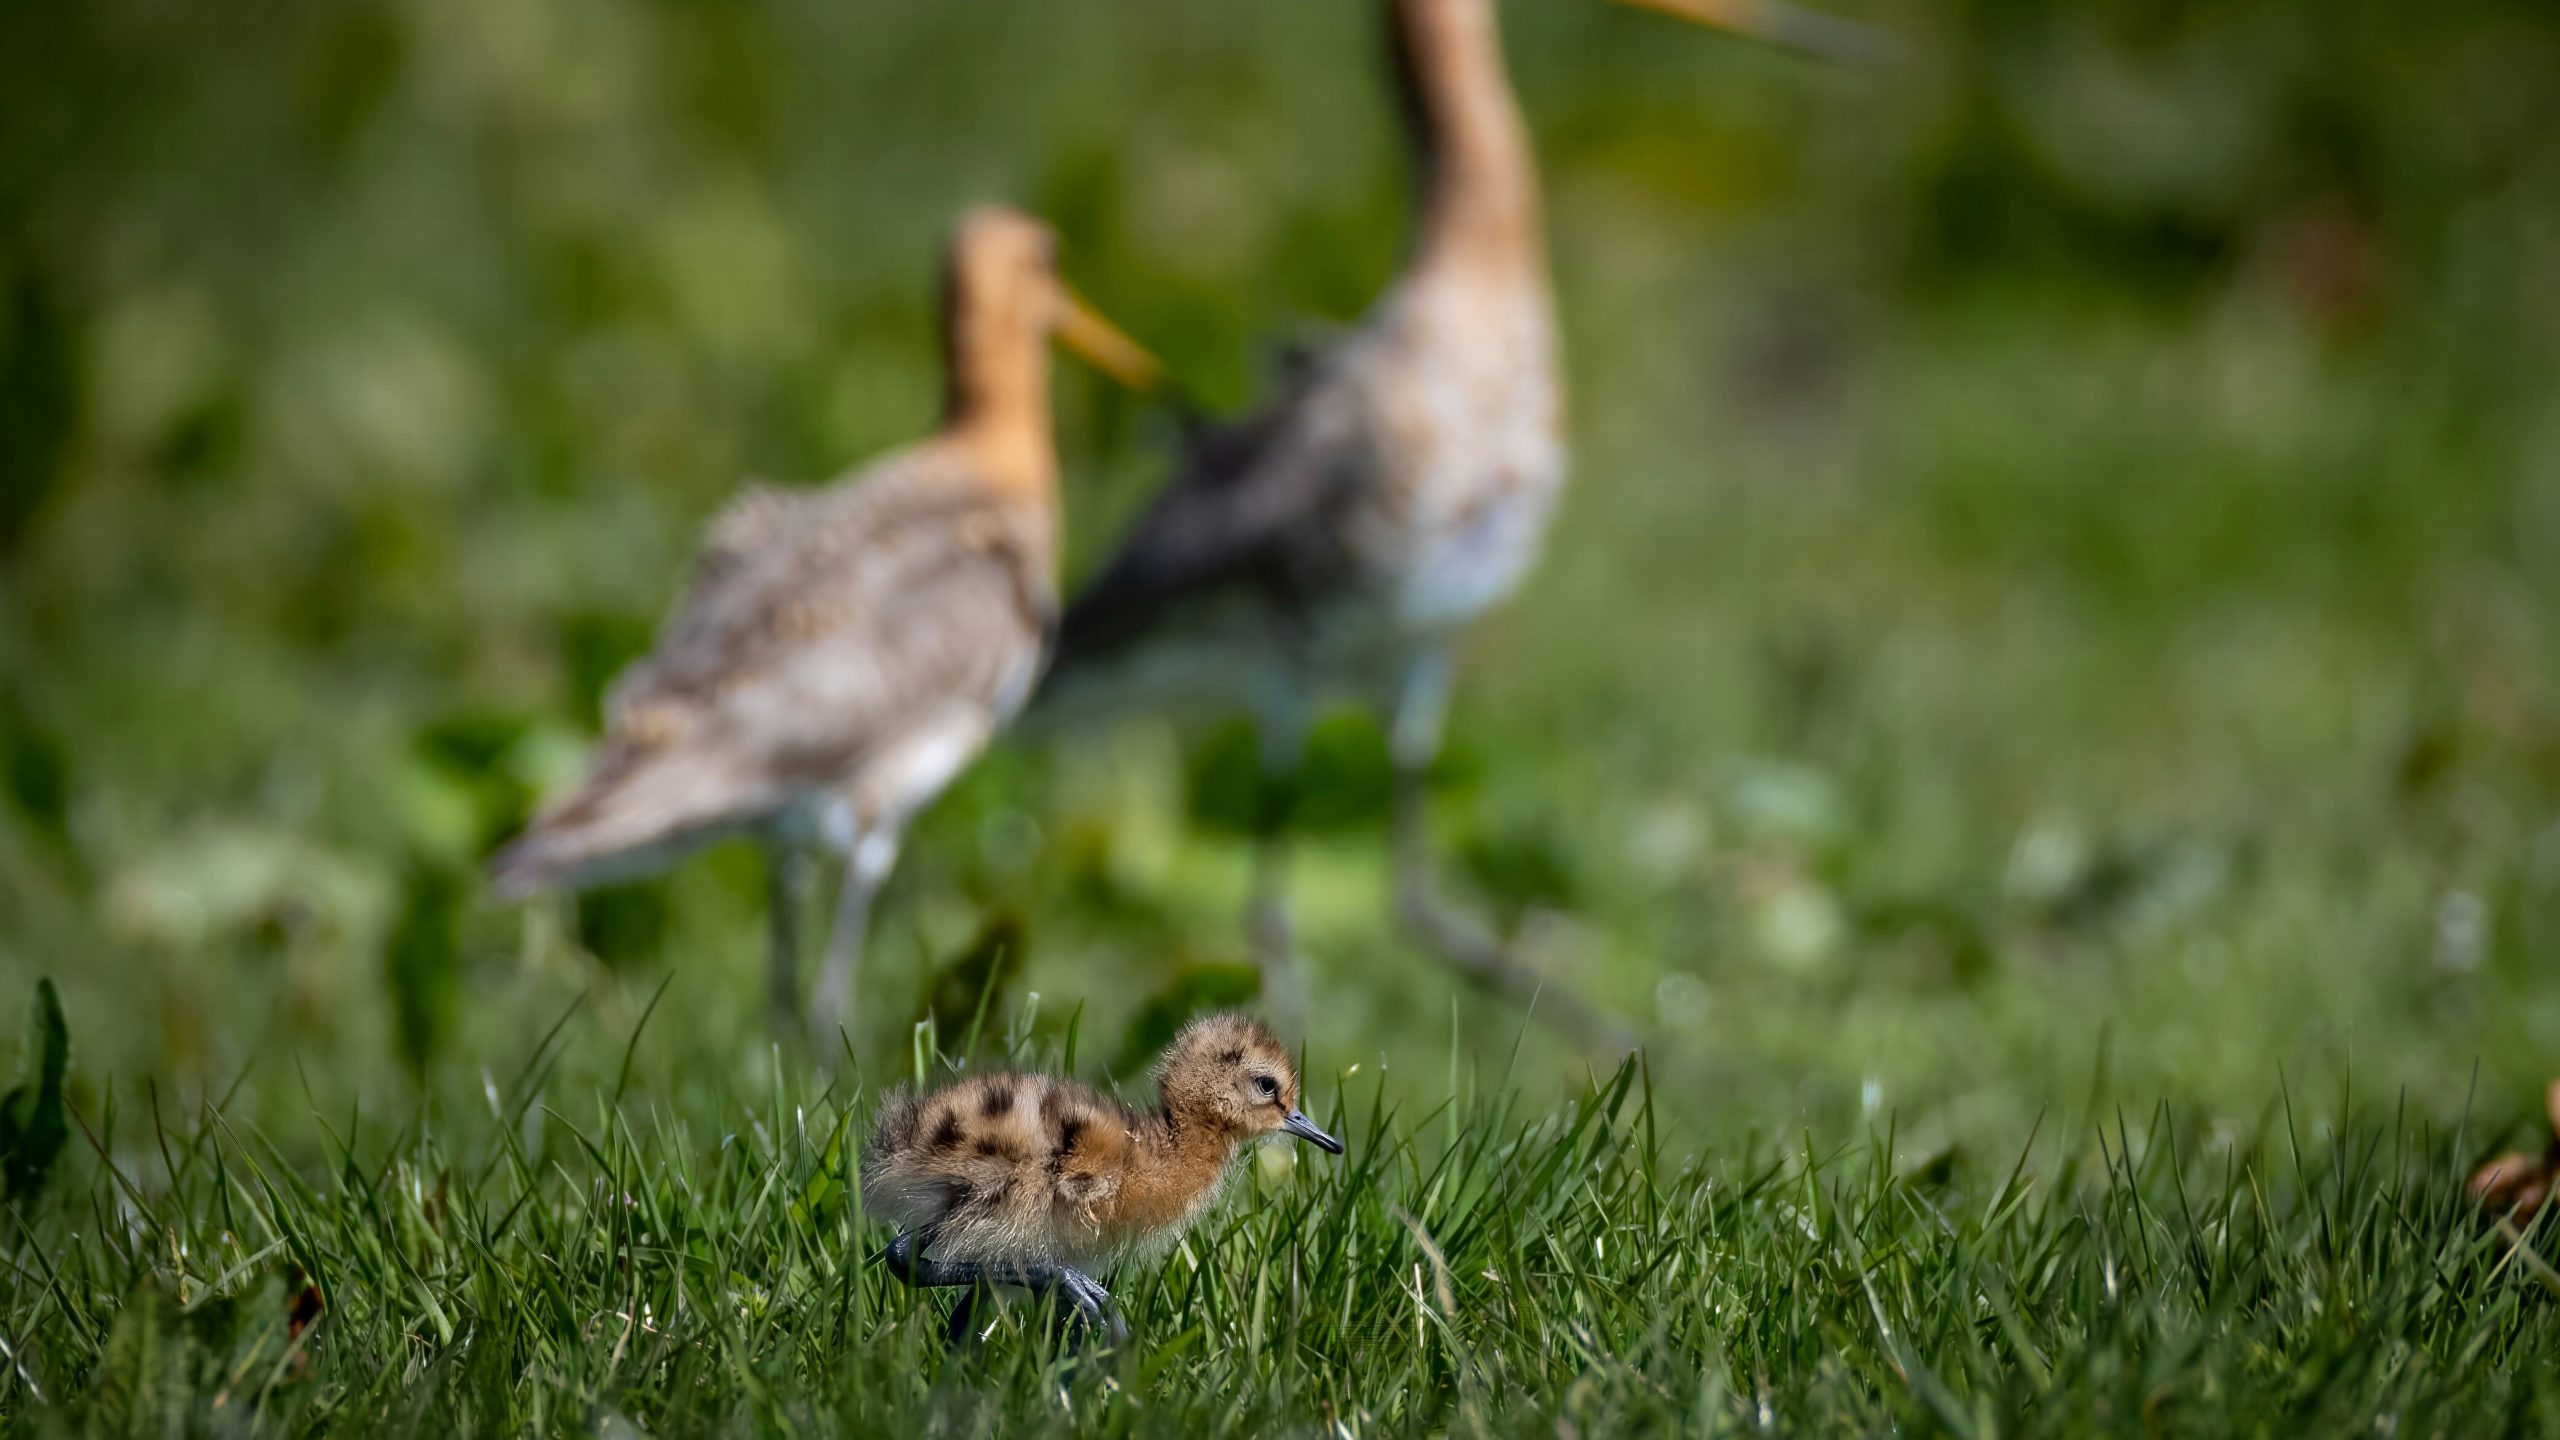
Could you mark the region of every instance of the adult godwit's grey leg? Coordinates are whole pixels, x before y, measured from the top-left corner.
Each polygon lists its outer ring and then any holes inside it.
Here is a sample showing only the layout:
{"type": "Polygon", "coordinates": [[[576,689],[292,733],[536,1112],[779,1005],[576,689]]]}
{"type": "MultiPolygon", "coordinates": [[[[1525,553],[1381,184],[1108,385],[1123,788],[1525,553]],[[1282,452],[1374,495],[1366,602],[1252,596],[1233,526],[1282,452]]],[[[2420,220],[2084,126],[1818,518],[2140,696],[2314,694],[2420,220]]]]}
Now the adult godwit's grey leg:
{"type": "Polygon", "coordinates": [[[1244,919],[1253,957],[1261,975],[1262,999],[1280,1025],[1290,1029],[1302,1028],[1307,1004],[1306,988],[1296,949],[1289,886],[1290,843],[1288,833],[1306,741],[1306,707],[1301,696],[1275,682],[1257,709],[1257,738],[1260,776],[1250,894],[1244,919]]]}
{"type": "Polygon", "coordinates": [[[801,1021],[799,973],[803,948],[801,933],[811,896],[816,871],[815,858],[806,846],[787,840],[770,841],[766,850],[769,890],[769,1019],[776,1034],[797,1032],[801,1021]]]}
{"type": "Polygon", "coordinates": [[[1041,1295],[1062,1295],[1092,1326],[1103,1331],[1115,1348],[1127,1345],[1128,1331],[1109,1292],[1093,1278],[1072,1266],[1043,1263],[1012,1265],[944,1261],[918,1254],[918,1232],[908,1231],[895,1236],[880,1257],[899,1281],[916,1288],[967,1287],[970,1292],[960,1299],[947,1325],[946,1339],[956,1346],[967,1342],[974,1327],[976,1287],[983,1283],[1013,1285],[1041,1295]]]}
{"type": "Polygon", "coordinates": [[[854,1024],[854,993],[861,955],[866,939],[872,902],[895,863],[899,845],[897,837],[878,831],[857,836],[850,847],[834,918],[811,1009],[810,1025],[822,1052],[836,1042],[839,1031],[854,1024]]]}
{"type": "Polygon", "coordinates": [[[1429,949],[1470,983],[1527,1007],[1585,1045],[1609,1049],[1631,1048],[1631,1038],[1621,1024],[1597,1011],[1572,992],[1544,980],[1480,919],[1440,898],[1428,821],[1427,778],[1440,749],[1451,679],[1451,660],[1444,649],[1425,651],[1409,664],[1395,704],[1390,746],[1393,769],[1393,836],[1396,907],[1400,920],[1429,949]]]}

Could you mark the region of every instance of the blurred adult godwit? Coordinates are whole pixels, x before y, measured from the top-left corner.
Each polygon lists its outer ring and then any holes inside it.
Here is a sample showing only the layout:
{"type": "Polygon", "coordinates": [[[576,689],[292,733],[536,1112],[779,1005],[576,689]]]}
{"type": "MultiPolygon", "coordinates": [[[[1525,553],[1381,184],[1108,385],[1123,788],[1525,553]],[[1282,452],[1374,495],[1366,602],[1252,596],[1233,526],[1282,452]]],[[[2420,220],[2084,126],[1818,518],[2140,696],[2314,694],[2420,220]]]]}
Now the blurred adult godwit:
{"type": "MultiPolygon", "coordinates": [[[[1375,702],[1390,715],[1397,913],[1428,946],[1475,985],[1527,1002],[1542,982],[1491,930],[1438,897],[1424,807],[1424,778],[1440,747],[1455,643],[1474,619],[1515,591],[1537,556],[1566,471],[1557,336],[1533,152],[1505,73],[1492,0],[1389,0],[1391,50],[1418,162],[1419,219],[1409,261],[1358,328],[1295,370],[1281,394],[1256,417],[1198,440],[1166,488],[1067,612],[1042,708],[1063,711],[1204,702],[1247,706],[1257,715],[1265,772],[1282,783],[1296,770],[1310,709],[1336,694],[1375,702]]],[[[1644,7],[1846,55],[1866,40],[1859,28],[1760,0],[1628,0],[1644,7]]],[[[1248,927],[1274,1006],[1289,1015],[1303,1004],[1290,933],[1281,842],[1268,834],[1260,845],[1248,927]]],[[[1589,1041],[1617,1040],[1618,1028],[1570,993],[1547,986],[1541,1012],[1589,1041]]]]}
{"type": "Polygon", "coordinates": [[[1055,272],[1055,241],[1046,226],[1012,209],[983,207],[963,218],[948,248],[943,308],[949,399],[933,436],[821,488],[751,488],[712,521],[688,589],[650,654],[619,679],[607,700],[606,734],[580,786],[543,812],[491,862],[494,887],[505,898],[646,874],[720,835],[750,831],[767,842],[773,878],[770,999],[778,1025],[799,1015],[798,930],[819,849],[844,858],[844,879],[810,1019],[822,1038],[847,1020],[871,901],[894,864],[907,824],[979,754],[1030,693],[1055,622],[1056,461],[1051,431],[1046,343],[1053,336],[1126,383],[1146,384],[1150,358],[1073,297],[1055,272]]]}

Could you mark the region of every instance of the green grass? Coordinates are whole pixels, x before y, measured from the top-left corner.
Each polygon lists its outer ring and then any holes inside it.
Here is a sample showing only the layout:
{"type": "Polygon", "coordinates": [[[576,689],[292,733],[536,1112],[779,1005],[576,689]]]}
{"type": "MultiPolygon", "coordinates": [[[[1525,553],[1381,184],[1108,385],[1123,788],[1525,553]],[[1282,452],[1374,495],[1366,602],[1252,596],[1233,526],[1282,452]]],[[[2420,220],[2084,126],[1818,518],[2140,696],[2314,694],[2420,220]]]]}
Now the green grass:
{"type": "MultiPolygon", "coordinates": [[[[1427,1109],[1393,1104],[1382,1076],[1338,1075],[1313,1087],[1346,1157],[1278,1149],[1247,1158],[1224,1206],[1163,1263],[1111,1277],[1134,1337],[1127,1351],[1096,1361],[1014,1306],[975,1355],[943,1348],[943,1295],[904,1290],[872,1260],[887,1234],[862,1214],[855,1164],[869,1097],[858,1083],[818,1090],[795,1068],[693,1120],[612,1086],[560,1082],[558,1028],[469,1113],[313,1115],[335,1151],[326,1167],[297,1166],[213,1104],[176,1116],[123,1096],[82,1128],[118,1162],[78,1164],[20,1234],[0,1297],[13,1357],[3,1393],[13,1431],[267,1433],[1353,1434],[2526,1434],[2560,1425],[2560,1274],[2487,1228],[2452,1179],[2467,1142],[2390,1111],[2287,1102],[2254,1134],[2230,1134],[2164,1108],[2128,1117],[2095,1095],[2006,1156],[1915,1152],[1886,1127],[1854,1137],[1766,1136],[1692,1153],[1663,1135],[1676,1104],[1636,1059],[1551,1111],[1473,1073],[1427,1109]]],[[[1056,1060],[1019,1025],[1006,1047],[1015,1061],[1056,1060]]]]}

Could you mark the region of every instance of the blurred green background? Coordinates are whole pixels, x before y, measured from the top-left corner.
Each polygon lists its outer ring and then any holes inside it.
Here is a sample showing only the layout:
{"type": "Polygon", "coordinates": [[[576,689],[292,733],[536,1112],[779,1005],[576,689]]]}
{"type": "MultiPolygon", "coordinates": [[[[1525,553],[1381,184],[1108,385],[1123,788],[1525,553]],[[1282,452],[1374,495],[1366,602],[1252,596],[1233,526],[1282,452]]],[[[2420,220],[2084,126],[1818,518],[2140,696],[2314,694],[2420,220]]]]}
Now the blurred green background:
{"type": "MultiPolygon", "coordinates": [[[[1856,13],[1910,38],[1900,71],[1852,74],[1591,0],[1505,0],[1508,51],[1545,167],[1574,398],[1577,479],[1543,572],[1470,650],[1439,800],[1454,878],[1551,968],[1649,1030],[1665,1095],[1701,1128],[1784,1130],[1890,1111],[1947,1138],[2006,1137],[2062,1098],[2174,1096],[2246,1122],[2292,1086],[2410,1091],[2428,1109],[2525,1117],[2560,1041],[2560,84],[2560,10],[2528,0],[2408,5],[1880,0],[1856,13]]],[[[92,1097],[110,1078],[238,1101],[290,1135],[310,1106],[477,1094],[582,993],[570,1071],[607,1078],[648,995],[675,975],[637,1073],[678,1101],[762,1074],[760,867],[741,847],[575,908],[488,906],[475,867],[542,791],[573,773],[606,684],[676,593],[697,525],[749,475],[813,480],[917,434],[934,415],[933,250],[958,206],[1009,197],[1059,223],[1072,279],[1219,407],[1249,403],[1283,342],[1353,320],[1399,257],[1405,180],[1369,0],[941,0],[87,0],[0,12],[0,1010],[59,976],[92,1097]]],[[[864,988],[863,1063],[897,1069],[929,996],[965,1013],[985,976],[1128,1074],[1167,1017],[1240,982],[1245,738],[1138,726],[995,753],[924,823],[882,910],[864,988]]],[[[1387,924],[1378,735],[1347,716],[1319,736],[1297,884],[1316,991],[1318,1070],[1378,1062],[1440,1094],[1449,1040],[1499,1061],[1517,1017],[1454,989],[1387,924]]],[[[1059,381],[1074,577],[1160,477],[1180,420],[1067,367],[1059,381]]],[[[1583,1061],[1532,1033],[1522,1073],[1558,1085],[1583,1061]]]]}

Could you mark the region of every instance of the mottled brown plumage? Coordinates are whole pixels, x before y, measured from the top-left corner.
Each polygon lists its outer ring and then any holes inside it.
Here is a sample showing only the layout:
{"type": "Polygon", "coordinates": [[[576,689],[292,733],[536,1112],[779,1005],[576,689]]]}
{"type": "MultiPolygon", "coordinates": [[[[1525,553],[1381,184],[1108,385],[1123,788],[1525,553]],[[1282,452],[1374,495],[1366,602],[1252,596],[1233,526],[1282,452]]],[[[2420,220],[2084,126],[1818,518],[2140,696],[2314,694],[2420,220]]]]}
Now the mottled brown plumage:
{"type": "Polygon", "coordinates": [[[1181,1032],[1154,1067],[1159,1101],[1143,1110],[1067,1078],[1035,1073],[977,1075],[923,1095],[899,1093],[883,1104],[861,1166],[863,1205],[914,1234],[931,1259],[956,1265],[1075,1266],[1161,1251],[1209,1209],[1241,1144],[1270,1133],[1292,1133],[1338,1153],[1341,1146],[1299,1115],[1300,1087],[1292,1057],[1266,1027],[1249,1017],[1227,1013],[1196,1020],[1181,1032]]]}
{"type": "MultiPolygon", "coordinates": [[[[711,522],[690,585],[651,653],[617,681],[607,702],[606,733],[580,786],[544,811],[491,865],[495,888],[505,897],[643,874],[725,832],[757,831],[784,852],[777,869],[790,874],[792,854],[821,843],[849,860],[816,1019],[830,1030],[846,1009],[870,896],[891,865],[907,823],[965,767],[1021,705],[1040,667],[1055,611],[1056,472],[1047,395],[1046,341],[1053,335],[1108,346],[1113,340],[1058,282],[1053,239],[1043,225],[1015,211],[988,206],[960,224],[949,251],[945,317],[951,399],[933,436],[820,488],[751,488],[711,522]]],[[[776,895],[776,1004],[787,1013],[796,997],[795,886],[776,895]]]]}
{"type": "Polygon", "coordinates": [[[965,447],[933,441],[838,485],[799,493],[761,486],[715,519],[690,588],[654,653],[624,675],[607,698],[606,733],[583,784],[540,817],[494,868],[501,892],[510,894],[656,868],[661,854],[743,825],[848,823],[856,835],[899,823],[993,732],[1033,673],[1050,615],[1048,512],[990,486],[986,470],[965,447]]]}

